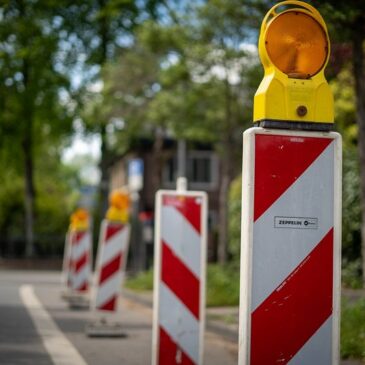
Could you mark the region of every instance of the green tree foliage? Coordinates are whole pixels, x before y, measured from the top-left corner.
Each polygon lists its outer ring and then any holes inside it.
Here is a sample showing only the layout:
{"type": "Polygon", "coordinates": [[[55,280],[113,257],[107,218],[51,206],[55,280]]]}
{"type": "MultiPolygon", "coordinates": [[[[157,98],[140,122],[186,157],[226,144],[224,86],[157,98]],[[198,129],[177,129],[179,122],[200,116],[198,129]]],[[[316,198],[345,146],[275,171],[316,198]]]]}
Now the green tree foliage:
{"type": "Polygon", "coordinates": [[[66,104],[66,100],[62,100],[62,92],[65,97],[68,84],[66,76],[59,71],[59,63],[61,55],[59,47],[60,27],[62,23],[56,16],[57,10],[56,4],[50,1],[19,1],[1,1],[0,6],[0,39],[0,63],[1,67],[0,86],[0,127],[1,165],[23,180],[24,186],[23,200],[25,217],[24,226],[26,241],[26,253],[29,257],[33,254],[34,232],[34,213],[36,193],[34,173],[36,169],[35,156],[40,153],[46,151],[44,147],[56,143],[69,132],[71,124],[70,111],[66,104]]]}
{"type": "Polygon", "coordinates": [[[336,126],[343,137],[343,197],[342,204],[343,208],[342,221],[342,239],[343,279],[344,285],[352,287],[358,287],[360,282],[361,272],[361,212],[360,181],[359,160],[357,148],[358,132],[358,126],[354,123],[355,117],[355,104],[354,81],[348,64],[347,67],[342,66],[342,70],[332,79],[330,84],[334,95],[335,103],[335,118],[336,126]]]}
{"type": "Polygon", "coordinates": [[[350,358],[355,359],[365,360],[365,299],[361,299],[351,303],[345,299],[343,302],[341,314],[341,357],[346,359],[350,358]]]}
{"type": "MultiPolygon", "coordinates": [[[[88,70],[83,74],[87,76],[84,80],[82,91],[87,90],[94,83],[98,81],[103,89],[101,72],[107,62],[113,61],[118,50],[129,45],[133,42],[135,27],[149,16],[155,16],[159,0],[147,0],[143,1],[129,0],[90,0],[84,1],[75,1],[72,6],[64,10],[64,15],[68,20],[69,40],[74,38],[78,40],[83,51],[84,61],[84,66],[88,66],[88,70]]],[[[109,165],[114,155],[114,151],[111,145],[108,130],[113,127],[113,123],[108,117],[103,106],[105,93],[96,96],[97,100],[90,100],[90,92],[81,98],[81,103],[86,106],[82,116],[88,131],[98,133],[101,139],[101,156],[99,165],[101,174],[99,189],[99,205],[97,215],[103,217],[108,205],[109,165]],[[90,114],[88,104],[93,103],[92,109],[94,113],[90,114]]]]}
{"type": "Polygon", "coordinates": [[[251,27],[250,9],[236,0],[197,3],[189,6],[189,17],[183,12],[177,12],[168,7],[170,21],[163,24],[148,21],[139,31],[138,41],[130,53],[123,53],[123,59],[127,55],[134,58],[135,68],[122,67],[127,65],[120,60],[120,72],[116,64],[107,81],[114,94],[120,98],[109,110],[119,110],[126,128],[138,124],[132,123],[142,116],[147,131],[171,131],[177,139],[202,140],[212,142],[222,159],[220,190],[219,247],[219,258],[222,263],[227,259],[227,208],[228,186],[240,169],[242,132],[252,120],[252,103],[255,81],[260,73],[257,63],[257,53],[255,49],[244,44],[253,36],[255,29],[251,27]],[[128,82],[128,74],[136,75],[139,90],[136,95],[133,84],[128,82]],[[150,80],[147,76],[149,67],[153,69],[154,75],[150,80]],[[142,59],[143,55],[151,61],[147,66],[142,59]],[[141,108],[142,112],[130,107],[134,104],[141,108]],[[126,90],[129,86],[131,91],[126,90]]]}
{"type": "Polygon", "coordinates": [[[243,177],[239,176],[234,179],[230,186],[229,201],[229,232],[230,230],[228,251],[231,256],[232,260],[237,264],[239,263],[240,259],[241,230],[241,198],[242,182],[242,178],[243,177]]]}
{"type": "Polygon", "coordinates": [[[314,1],[320,8],[329,24],[333,41],[342,42],[350,46],[351,52],[350,62],[352,67],[351,72],[353,77],[355,101],[355,118],[358,128],[358,145],[360,169],[361,214],[362,214],[361,238],[362,244],[362,270],[363,286],[365,286],[365,3],[361,1],[351,0],[326,0],[325,2],[319,1],[314,1]]]}
{"type": "MultiPolygon", "coordinates": [[[[35,183],[37,187],[37,198],[35,206],[35,212],[34,239],[35,251],[38,255],[55,254],[59,255],[62,251],[64,242],[64,233],[68,223],[69,214],[74,206],[77,198],[75,194],[70,193],[78,187],[74,179],[76,172],[60,164],[58,156],[55,157],[47,153],[48,154],[40,154],[36,157],[35,164],[37,168],[35,183]]],[[[0,163],[2,174],[2,183],[0,187],[0,255],[24,255],[24,198],[23,179],[21,175],[8,166],[0,163]]]]}

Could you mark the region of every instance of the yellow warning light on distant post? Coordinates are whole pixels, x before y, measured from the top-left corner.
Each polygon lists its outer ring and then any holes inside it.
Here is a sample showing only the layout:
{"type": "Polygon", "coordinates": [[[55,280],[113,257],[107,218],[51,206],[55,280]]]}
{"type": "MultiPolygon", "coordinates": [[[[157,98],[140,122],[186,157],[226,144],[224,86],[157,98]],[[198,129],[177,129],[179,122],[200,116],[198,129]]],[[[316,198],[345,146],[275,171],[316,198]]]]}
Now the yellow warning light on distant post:
{"type": "Polygon", "coordinates": [[[127,192],[122,190],[115,190],[110,194],[109,198],[109,202],[110,206],[106,214],[106,218],[111,221],[114,221],[123,223],[127,223],[129,218],[129,211],[130,201],[129,196],[127,192]]]}
{"type": "Polygon", "coordinates": [[[275,5],[266,15],[262,23],[259,41],[259,53],[265,71],[265,75],[256,93],[254,103],[254,121],[260,125],[272,127],[288,126],[286,122],[302,122],[301,127],[305,129],[329,129],[333,121],[333,96],[324,75],[324,70],[328,62],[330,53],[330,44],[326,24],[317,10],[310,5],[301,1],[285,1],[275,5]],[[278,11],[279,7],[282,11],[278,11]]]}
{"type": "Polygon", "coordinates": [[[71,215],[70,220],[70,229],[74,230],[78,230],[82,231],[83,230],[87,230],[89,227],[90,222],[89,221],[89,214],[87,210],[82,208],[79,208],[71,215]]]}

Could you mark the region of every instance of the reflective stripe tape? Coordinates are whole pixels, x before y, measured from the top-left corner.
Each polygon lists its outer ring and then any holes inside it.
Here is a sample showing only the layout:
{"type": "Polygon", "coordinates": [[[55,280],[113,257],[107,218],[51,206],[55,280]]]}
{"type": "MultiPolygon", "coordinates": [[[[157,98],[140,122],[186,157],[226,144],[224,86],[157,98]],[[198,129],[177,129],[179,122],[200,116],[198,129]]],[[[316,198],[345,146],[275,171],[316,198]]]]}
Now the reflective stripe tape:
{"type": "Polygon", "coordinates": [[[117,300],[120,293],[127,259],[129,242],[129,232],[130,228],[128,224],[122,224],[103,220],[101,227],[101,232],[98,250],[98,259],[96,271],[96,289],[93,298],[92,305],[94,309],[105,311],[117,311],[117,300]]]}
{"type": "Polygon", "coordinates": [[[252,311],[256,308],[303,260],[333,226],[333,198],[334,192],[333,181],[334,177],[333,162],[334,149],[332,143],[326,149],[296,181],[286,191],[268,210],[264,212],[254,225],[253,248],[253,279],[254,283],[252,295],[252,311]],[[297,216],[318,218],[318,229],[303,231],[299,229],[284,230],[274,227],[274,220],[276,216],[299,217],[297,216]],[[304,194],[308,195],[303,199],[304,194]]]}
{"type": "Polygon", "coordinates": [[[71,259],[71,275],[70,279],[71,283],[71,288],[76,291],[81,292],[89,290],[91,271],[91,236],[90,232],[86,231],[81,232],[77,231],[75,232],[71,232],[70,236],[71,246],[71,251],[70,255],[71,259]]]}
{"type": "Polygon", "coordinates": [[[166,243],[162,242],[162,270],[161,279],[186,306],[195,317],[199,320],[200,303],[199,299],[200,295],[200,286],[199,279],[194,274],[190,272],[186,265],[175,256],[173,252],[166,243]]]}
{"type": "MultiPolygon", "coordinates": [[[[252,314],[251,355],[251,364],[255,365],[281,363],[285,364],[289,362],[300,349],[332,314],[333,240],[333,232],[332,228],[323,239],[274,292],[268,296],[252,314]]],[[[326,351],[331,352],[331,347],[326,351]]]]}
{"type": "Polygon", "coordinates": [[[331,346],[333,326],[332,325],[332,316],[330,316],[324,323],[304,345],[288,363],[288,365],[302,365],[307,363],[312,364],[332,364],[332,359],[331,346]]]}
{"type": "MultiPolygon", "coordinates": [[[[120,291],[119,286],[121,286],[122,278],[122,274],[119,270],[112,275],[98,287],[98,290],[96,298],[95,308],[97,309],[101,309],[104,305],[106,302],[110,301],[111,298],[118,296],[120,291]]],[[[115,308],[112,308],[112,310],[116,310],[116,306],[115,308]]]]}
{"type": "Polygon", "coordinates": [[[204,297],[205,277],[206,237],[206,194],[199,192],[181,192],[158,192],[156,208],[156,228],[155,245],[156,249],[155,264],[155,285],[156,291],[154,303],[153,340],[153,355],[152,364],[157,365],[191,364],[202,365],[205,296],[204,297]]]}
{"type": "Polygon", "coordinates": [[[90,269],[88,265],[84,265],[79,271],[75,272],[74,271],[72,282],[73,283],[72,288],[77,291],[81,291],[88,290],[89,286],[90,269]]]}
{"type": "Polygon", "coordinates": [[[189,357],[177,344],[165,330],[160,326],[160,334],[159,332],[160,340],[159,350],[160,358],[160,362],[163,364],[176,364],[176,363],[184,365],[194,365],[194,363],[189,357]]]}
{"type": "Polygon", "coordinates": [[[176,208],[171,206],[162,206],[161,215],[161,220],[163,223],[161,226],[161,239],[168,244],[181,261],[198,277],[200,276],[200,246],[201,238],[198,232],[194,228],[176,208]]]}
{"type": "Polygon", "coordinates": [[[320,364],[332,365],[338,362],[338,341],[340,282],[340,210],[341,183],[339,179],[341,174],[340,137],[335,133],[329,133],[270,130],[252,128],[244,133],[244,165],[242,196],[242,217],[240,319],[239,365],[281,364],[302,365],[320,364]]]}
{"type": "MultiPolygon", "coordinates": [[[[112,260],[118,255],[119,255],[126,250],[126,246],[128,243],[128,233],[129,235],[128,229],[124,229],[124,228],[125,227],[121,226],[118,231],[116,231],[114,235],[109,238],[108,240],[104,240],[103,249],[103,265],[108,262],[112,260]]],[[[107,234],[109,230],[110,229],[107,229],[107,234]]]]}
{"type": "Polygon", "coordinates": [[[199,322],[185,306],[165,284],[161,282],[161,290],[160,313],[164,313],[165,315],[160,316],[160,325],[187,355],[197,364],[199,357],[199,322]]]}

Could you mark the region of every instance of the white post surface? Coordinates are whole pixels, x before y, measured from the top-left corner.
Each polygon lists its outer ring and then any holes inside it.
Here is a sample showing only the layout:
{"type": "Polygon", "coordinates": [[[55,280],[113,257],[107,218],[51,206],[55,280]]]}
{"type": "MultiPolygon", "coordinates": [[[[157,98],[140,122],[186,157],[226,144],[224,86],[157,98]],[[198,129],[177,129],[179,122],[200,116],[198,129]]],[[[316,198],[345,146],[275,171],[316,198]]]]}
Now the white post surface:
{"type": "Polygon", "coordinates": [[[204,192],[180,191],[159,191],[156,196],[155,249],[153,341],[152,346],[152,365],[159,365],[190,364],[203,365],[203,346],[205,319],[205,286],[206,264],[207,234],[207,197],[204,192]]]}
{"type": "Polygon", "coordinates": [[[95,277],[95,289],[92,298],[92,309],[98,311],[115,312],[117,309],[118,298],[122,288],[122,284],[124,279],[128,254],[130,231],[130,225],[117,222],[111,222],[107,220],[103,220],[99,238],[95,277]]]}
{"type": "Polygon", "coordinates": [[[339,365],[339,334],[341,262],[341,137],[338,133],[288,131],[251,128],[244,133],[243,148],[241,267],[239,350],[239,365],[283,364],[298,365],[339,365]]]}
{"type": "Polygon", "coordinates": [[[71,276],[70,274],[71,289],[76,293],[85,293],[89,291],[90,287],[90,283],[92,267],[92,238],[90,230],[82,231],[78,231],[71,231],[69,239],[70,239],[71,251],[70,255],[71,257],[71,276]]]}

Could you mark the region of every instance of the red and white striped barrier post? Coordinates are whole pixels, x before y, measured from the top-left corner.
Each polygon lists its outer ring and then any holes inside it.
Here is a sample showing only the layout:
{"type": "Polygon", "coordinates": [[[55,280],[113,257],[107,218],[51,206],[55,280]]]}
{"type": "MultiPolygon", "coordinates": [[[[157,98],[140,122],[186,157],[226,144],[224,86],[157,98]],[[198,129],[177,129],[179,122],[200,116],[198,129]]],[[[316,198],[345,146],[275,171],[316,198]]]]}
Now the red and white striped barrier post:
{"type": "Polygon", "coordinates": [[[105,220],[102,223],[98,251],[96,271],[96,285],[95,292],[93,296],[92,308],[97,311],[115,312],[117,309],[118,298],[120,294],[124,277],[128,254],[130,229],[129,223],[114,222],[105,220]]]}
{"type": "Polygon", "coordinates": [[[250,128],[243,136],[242,213],[239,365],[263,365],[284,364],[295,365],[339,365],[339,336],[341,261],[341,168],[342,160],[341,135],[331,132],[334,126],[333,96],[323,73],[330,57],[330,41],[325,21],[317,10],[308,3],[296,0],[288,0],[274,4],[262,21],[259,42],[259,53],[264,69],[264,77],[255,95],[254,104],[254,122],[259,128],[250,128]]]}
{"type": "Polygon", "coordinates": [[[114,191],[110,197],[110,207],[107,212],[106,217],[103,221],[101,227],[98,248],[94,292],[92,298],[92,311],[101,315],[100,320],[89,325],[86,330],[88,336],[99,337],[121,337],[125,335],[120,324],[107,322],[106,315],[116,313],[118,305],[118,299],[120,295],[125,274],[128,255],[130,231],[130,225],[128,221],[129,198],[125,191],[114,191]]]}
{"type": "Polygon", "coordinates": [[[341,243],[341,136],[332,132],[307,132],[251,128],[244,133],[242,200],[242,223],[239,364],[264,365],[278,364],[303,365],[319,364],[324,365],[339,364],[339,334],[341,243]]]}
{"type": "Polygon", "coordinates": [[[89,291],[92,260],[92,245],[91,234],[89,228],[89,214],[85,209],[79,208],[70,216],[70,225],[66,234],[61,282],[65,288],[62,294],[62,297],[70,302],[70,307],[84,307],[88,305],[86,295],[89,291]]]}
{"type": "Polygon", "coordinates": [[[207,233],[207,195],[203,192],[181,191],[159,191],[156,196],[155,264],[154,291],[153,341],[152,360],[152,365],[195,364],[203,364],[203,344],[205,320],[205,284],[207,233]]]}
{"type": "Polygon", "coordinates": [[[91,234],[89,230],[75,230],[70,233],[71,255],[71,287],[74,294],[87,294],[90,288],[91,269],[92,255],[91,251],[92,243],[91,234]]]}

